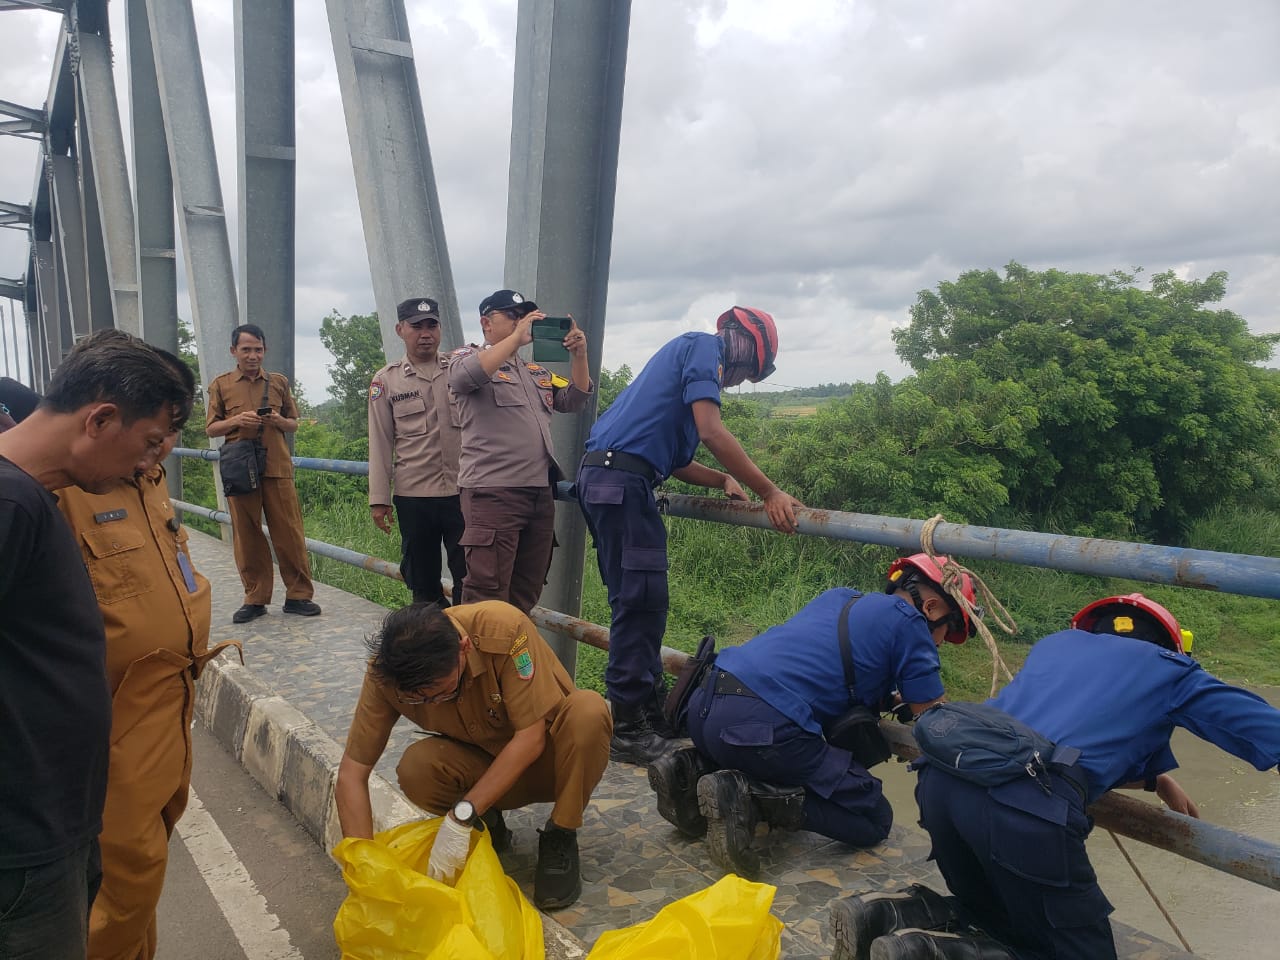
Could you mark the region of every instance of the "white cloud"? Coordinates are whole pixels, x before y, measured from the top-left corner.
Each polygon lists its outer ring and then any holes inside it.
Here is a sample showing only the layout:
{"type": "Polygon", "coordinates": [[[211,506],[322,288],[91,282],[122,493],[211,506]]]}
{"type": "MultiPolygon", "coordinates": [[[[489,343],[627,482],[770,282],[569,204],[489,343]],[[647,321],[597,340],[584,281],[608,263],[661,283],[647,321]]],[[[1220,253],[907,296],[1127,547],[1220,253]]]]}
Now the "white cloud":
{"type": "MultiPolygon", "coordinates": [[[[638,369],[662,341],[686,329],[710,329],[721,309],[740,301],[773,311],[783,331],[776,384],[799,384],[902,375],[888,332],[905,321],[916,293],[971,268],[998,268],[1013,258],[1032,267],[1104,272],[1141,265],[1150,273],[1173,267],[1199,277],[1219,268],[1232,274],[1226,306],[1246,317],[1255,332],[1280,331],[1274,292],[1280,276],[1280,62],[1274,55],[1280,10],[1271,0],[1249,0],[1208,9],[1190,0],[1131,2],[1097,10],[1061,0],[1032,4],[995,0],[950,5],[918,0],[647,0],[633,3],[604,362],[638,369]]],[[[514,0],[467,0],[454,4],[408,5],[422,97],[464,329],[475,337],[474,307],[502,279],[516,6],[514,0]]],[[[313,399],[320,399],[327,357],[315,335],[328,309],[369,312],[373,297],[323,1],[297,3],[298,215],[298,371],[313,399]]],[[[196,0],[198,22],[230,226],[236,222],[235,114],[230,7],[219,0],[196,0]]],[[[2,13],[0,35],[0,98],[38,104],[46,94],[58,18],[40,13],[2,13]]],[[[0,140],[0,198],[25,201],[35,173],[31,144],[0,140]]],[[[0,276],[22,272],[21,236],[0,237],[0,276]]]]}

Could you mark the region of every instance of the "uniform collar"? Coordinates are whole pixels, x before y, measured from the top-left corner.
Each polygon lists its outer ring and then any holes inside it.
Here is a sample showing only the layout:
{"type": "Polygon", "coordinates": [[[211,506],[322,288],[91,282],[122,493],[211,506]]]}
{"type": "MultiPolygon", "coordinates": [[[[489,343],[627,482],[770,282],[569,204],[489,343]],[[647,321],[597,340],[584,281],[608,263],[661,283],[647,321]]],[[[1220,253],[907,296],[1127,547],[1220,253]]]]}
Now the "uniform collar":
{"type": "Polygon", "coordinates": [[[233,369],[237,380],[249,380],[256,381],[260,379],[264,379],[264,370],[259,367],[258,376],[250,377],[237,367],[233,369]]]}

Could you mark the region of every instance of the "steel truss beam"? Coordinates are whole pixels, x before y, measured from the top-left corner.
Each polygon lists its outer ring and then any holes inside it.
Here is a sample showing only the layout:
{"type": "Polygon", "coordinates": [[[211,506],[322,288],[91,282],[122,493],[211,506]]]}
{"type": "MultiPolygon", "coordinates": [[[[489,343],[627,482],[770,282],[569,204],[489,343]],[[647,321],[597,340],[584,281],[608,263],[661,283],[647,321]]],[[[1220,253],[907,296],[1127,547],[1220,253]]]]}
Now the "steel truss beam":
{"type": "Polygon", "coordinates": [[[409,30],[403,0],[326,0],[374,291],[386,355],[397,357],[403,348],[394,331],[397,301],[416,295],[431,295],[441,306],[442,349],[448,349],[464,342],[435,182],[409,30]]]}

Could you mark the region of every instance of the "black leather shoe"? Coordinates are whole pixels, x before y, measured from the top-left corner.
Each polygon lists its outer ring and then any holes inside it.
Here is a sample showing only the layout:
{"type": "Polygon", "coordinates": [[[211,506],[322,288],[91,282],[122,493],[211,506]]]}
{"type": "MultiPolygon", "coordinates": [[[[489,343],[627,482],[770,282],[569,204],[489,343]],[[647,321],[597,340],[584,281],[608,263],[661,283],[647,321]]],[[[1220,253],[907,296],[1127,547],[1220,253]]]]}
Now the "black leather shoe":
{"type": "Polygon", "coordinates": [[[901,892],[865,892],[837,900],[831,907],[831,930],[836,947],[831,960],[868,960],[872,942],[896,930],[914,928],[935,930],[944,928],[957,919],[952,900],[916,883],[901,892]]]}
{"type": "Polygon", "coordinates": [[[253,604],[244,604],[233,614],[232,621],[235,624],[243,624],[251,621],[266,614],[266,609],[265,605],[253,604]]]}
{"type": "Polygon", "coordinates": [[[496,853],[501,854],[508,852],[512,847],[512,832],[505,822],[502,811],[492,808],[480,817],[490,835],[492,844],[496,853]]]}
{"type": "Polygon", "coordinates": [[[758,855],[752,848],[755,827],[758,821],[758,813],[751,796],[748,780],[741,772],[733,770],[719,770],[704,776],[698,781],[697,792],[700,811],[707,821],[707,840],[711,859],[719,868],[753,880],[760,868],[758,855]]]}
{"type": "Polygon", "coordinates": [[[310,617],[320,615],[322,611],[319,605],[308,599],[287,599],[284,603],[282,609],[284,613],[310,617]]]}
{"type": "Polygon", "coordinates": [[[659,814],[689,839],[698,839],[707,833],[707,821],[700,811],[698,802],[697,785],[700,778],[711,770],[711,764],[694,748],[684,748],[658,758],[648,767],[648,781],[655,793],[659,814]]]}
{"type": "Polygon", "coordinates": [[[560,828],[549,820],[544,828],[540,830],[538,859],[535,871],[533,902],[540,910],[547,910],[561,908],[571,905],[579,898],[582,889],[578,848],[576,831],[560,828]]]}
{"type": "Polygon", "coordinates": [[[876,939],[870,946],[870,960],[1017,960],[1016,955],[997,941],[984,937],[915,929],[904,929],[876,939]]]}
{"type": "Polygon", "coordinates": [[[675,742],[661,737],[654,731],[644,707],[627,707],[615,704],[613,710],[613,733],[610,748],[610,756],[613,761],[648,766],[678,746],[675,742]]]}

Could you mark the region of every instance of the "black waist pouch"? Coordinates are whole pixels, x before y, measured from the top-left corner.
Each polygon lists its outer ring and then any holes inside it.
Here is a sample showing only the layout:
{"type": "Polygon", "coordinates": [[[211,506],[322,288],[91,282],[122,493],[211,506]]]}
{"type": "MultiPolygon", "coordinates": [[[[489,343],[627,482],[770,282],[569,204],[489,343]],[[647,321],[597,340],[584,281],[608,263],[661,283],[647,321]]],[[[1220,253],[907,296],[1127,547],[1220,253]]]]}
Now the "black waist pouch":
{"type": "Polygon", "coordinates": [[[824,736],[829,744],[849,752],[864,767],[869,768],[890,758],[892,750],[879,728],[879,714],[857,700],[854,666],[848,632],[848,615],[852,606],[861,597],[854,597],[847,602],[839,615],[837,631],[846,684],[851,704],[844,712],[829,723],[824,730],[824,736]]]}
{"type": "Polygon", "coordinates": [[[266,468],[267,452],[266,447],[256,439],[246,439],[223,444],[220,451],[218,464],[223,486],[224,494],[229,497],[251,493],[259,489],[266,468]]]}

